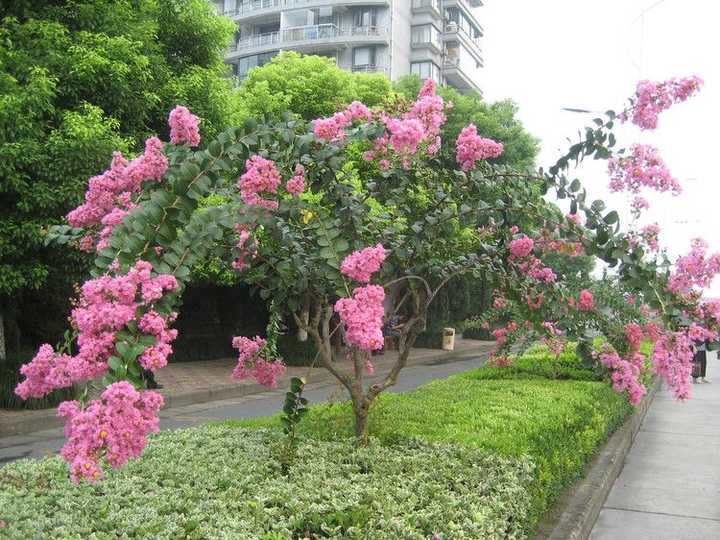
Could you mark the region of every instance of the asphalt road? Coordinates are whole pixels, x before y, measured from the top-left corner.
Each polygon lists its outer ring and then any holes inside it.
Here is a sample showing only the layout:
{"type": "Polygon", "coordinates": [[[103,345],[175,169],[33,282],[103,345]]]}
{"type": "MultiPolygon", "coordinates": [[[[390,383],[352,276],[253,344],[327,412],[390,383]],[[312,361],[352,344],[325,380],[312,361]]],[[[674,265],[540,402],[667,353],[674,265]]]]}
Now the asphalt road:
{"type": "MultiPolygon", "coordinates": [[[[286,389],[279,389],[240,398],[196,404],[168,409],[160,413],[161,429],[176,429],[189,427],[211,421],[254,418],[273,414],[281,410],[286,389]]],[[[57,428],[24,435],[11,436],[0,439],[0,465],[19,459],[31,457],[36,458],[55,453],[63,446],[64,440],[62,428],[57,428]]],[[[411,366],[404,369],[401,373],[397,384],[388,391],[399,392],[411,390],[429,381],[442,378],[477,367],[484,361],[484,356],[444,363],[411,366]]],[[[312,380],[307,386],[304,395],[311,403],[346,400],[347,396],[345,389],[335,382],[322,382],[313,384],[312,380]]],[[[379,373],[368,381],[382,377],[385,373],[379,373]]]]}

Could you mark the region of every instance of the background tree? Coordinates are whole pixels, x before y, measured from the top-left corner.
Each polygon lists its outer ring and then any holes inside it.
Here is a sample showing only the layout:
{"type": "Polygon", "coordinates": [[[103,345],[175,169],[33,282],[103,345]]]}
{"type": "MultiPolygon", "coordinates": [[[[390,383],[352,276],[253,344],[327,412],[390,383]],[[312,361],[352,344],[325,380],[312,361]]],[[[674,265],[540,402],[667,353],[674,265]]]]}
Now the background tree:
{"type": "Polygon", "coordinates": [[[285,51],[272,59],[268,64],[250,71],[236,96],[247,117],[259,118],[265,115],[277,117],[285,111],[290,111],[302,118],[308,120],[331,115],[341,106],[356,100],[364,102],[367,106],[374,106],[380,103],[391,94],[391,84],[388,78],[381,74],[353,73],[339,68],[333,59],[319,56],[304,55],[291,51],[285,51]]]}
{"type": "Polygon", "coordinates": [[[4,357],[3,328],[12,338],[10,344],[16,349],[23,332],[29,344],[56,331],[51,321],[61,321],[72,285],[86,269],[87,259],[67,251],[44,247],[43,235],[48,226],[61,223],[67,211],[80,203],[88,177],[107,166],[109,151],[136,152],[148,134],[167,134],[167,111],[179,103],[189,105],[201,118],[202,135],[213,138],[234,117],[234,103],[222,56],[234,28],[229,20],[217,16],[211,4],[202,0],[117,0],[82,0],[63,2],[38,0],[3,3],[0,9],[0,142],[0,335],[0,358],[4,357]]]}

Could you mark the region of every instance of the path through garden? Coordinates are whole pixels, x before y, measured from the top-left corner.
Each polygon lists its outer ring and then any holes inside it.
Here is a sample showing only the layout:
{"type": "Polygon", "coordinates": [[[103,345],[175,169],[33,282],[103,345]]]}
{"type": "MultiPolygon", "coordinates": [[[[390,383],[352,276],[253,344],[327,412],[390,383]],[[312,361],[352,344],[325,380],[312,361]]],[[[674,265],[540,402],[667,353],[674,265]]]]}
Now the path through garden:
{"type": "Polygon", "coordinates": [[[714,383],[693,385],[693,398],[684,403],[678,403],[667,389],[661,390],[656,396],[640,429],[622,470],[609,495],[591,534],[593,540],[651,539],[656,540],[700,540],[720,537],[720,402],[720,364],[714,353],[710,353],[708,363],[708,377],[714,383]]]}
{"type": "MultiPolygon", "coordinates": [[[[273,414],[281,410],[286,387],[276,389],[243,397],[177,407],[164,410],[160,413],[161,429],[175,429],[193,426],[210,421],[218,421],[230,419],[254,418],[273,414]]],[[[62,428],[56,428],[37,432],[27,435],[8,436],[0,439],[0,464],[28,457],[39,457],[56,452],[61,448],[65,441],[62,428]]],[[[399,392],[413,389],[431,380],[444,378],[457,373],[478,367],[487,356],[464,358],[446,363],[429,363],[407,366],[396,384],[390,391],[399,392]]],[[[309,383],[304,393],[311,403],[345,400],[347,396],[338,385],[337,381],[325,379],[321,382],[309,383]]],[[[373,377],[368,377],[370,381],[382,379],[387,370],[378,369],[373,377]]]]}

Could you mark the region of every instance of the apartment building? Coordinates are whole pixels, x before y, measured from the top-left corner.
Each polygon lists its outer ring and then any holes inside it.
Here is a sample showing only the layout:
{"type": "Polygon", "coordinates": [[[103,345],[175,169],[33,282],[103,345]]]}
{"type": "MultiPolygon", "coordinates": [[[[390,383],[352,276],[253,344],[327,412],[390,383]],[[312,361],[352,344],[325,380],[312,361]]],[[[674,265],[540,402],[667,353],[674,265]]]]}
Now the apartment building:
{"type": "Polygon", "coordinates": [[[381,72],[393,79],[412,73],[450,85],[464,92],[481,90],[482,51],[479,45],[484,31],[478,20],[478,8],[483,5],[480,0],[215,0],[218,11],[237,23],[237,32],[226,57],[236,76],[242,79],[252,67],[263,65],[283,49],[332,57],[341,68],[354,71],[381,72]]]}

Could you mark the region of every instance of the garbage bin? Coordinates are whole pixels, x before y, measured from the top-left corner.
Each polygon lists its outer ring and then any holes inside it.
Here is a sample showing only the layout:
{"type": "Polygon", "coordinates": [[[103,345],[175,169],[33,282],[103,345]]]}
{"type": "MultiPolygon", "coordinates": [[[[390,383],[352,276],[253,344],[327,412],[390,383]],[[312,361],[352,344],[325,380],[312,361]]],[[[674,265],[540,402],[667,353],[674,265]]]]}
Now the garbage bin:
{"type": "Polygon", "coordinates": [[[454,350],[455,332],[455,328],[444,328],[442,334],[443,338],[442,343],[442,349],[450,351],[454,350]]]}

